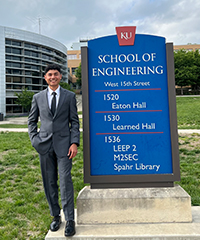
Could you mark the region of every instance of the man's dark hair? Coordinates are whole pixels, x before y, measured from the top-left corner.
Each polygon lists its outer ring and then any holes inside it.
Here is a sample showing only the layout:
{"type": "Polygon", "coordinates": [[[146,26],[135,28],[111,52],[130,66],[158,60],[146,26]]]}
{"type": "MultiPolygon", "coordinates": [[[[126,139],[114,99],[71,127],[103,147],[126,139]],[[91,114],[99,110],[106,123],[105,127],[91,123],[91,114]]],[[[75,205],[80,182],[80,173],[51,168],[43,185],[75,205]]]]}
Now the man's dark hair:
{"type": "Polygon", "coordinates": [[[45,74],[50,70],[58,70],[56,71],[60,72],[61,75],[61,69],[59,65],[55,64],[51,64],[47,65],[47,66],[44,73],[45,74]]]}

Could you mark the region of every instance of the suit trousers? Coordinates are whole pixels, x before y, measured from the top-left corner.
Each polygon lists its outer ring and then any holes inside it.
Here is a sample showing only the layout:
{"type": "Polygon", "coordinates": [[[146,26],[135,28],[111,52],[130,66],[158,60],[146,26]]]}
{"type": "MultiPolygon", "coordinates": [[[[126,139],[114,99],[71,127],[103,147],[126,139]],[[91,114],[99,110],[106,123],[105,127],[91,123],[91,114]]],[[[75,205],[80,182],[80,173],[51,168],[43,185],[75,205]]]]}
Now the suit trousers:
{"type": "Polygon", "coordinates": [[[66,156],[62,157],[57,156],[52,146],[51,149],[46,154],[42,155],[40,153],[40,163],[43,181],[44,190],[49,206],[51,215],[56,216],[60,214],[60,208],[58,198],[58,173],[59,173],[61,200],[62,206],[66,221],[74,220],[74,192],[72,179],[71,177],[72,159],[70,159],[66,156]]]}

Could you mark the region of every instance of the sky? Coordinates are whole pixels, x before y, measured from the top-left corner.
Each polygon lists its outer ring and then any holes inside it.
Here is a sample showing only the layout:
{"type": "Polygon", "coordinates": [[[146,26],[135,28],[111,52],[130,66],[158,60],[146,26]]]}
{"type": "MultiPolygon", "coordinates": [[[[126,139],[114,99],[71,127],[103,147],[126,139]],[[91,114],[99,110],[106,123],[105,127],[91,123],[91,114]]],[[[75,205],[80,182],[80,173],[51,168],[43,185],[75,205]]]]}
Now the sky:
{"type": "Polygon", "coordinates": [[[150,34],[165,37],[167,42],[172,42],[176,45],[189,44],[187,43],[200,44],[200,0],[0,0],[0,26],[16,28],[41,34],[54,39],[64,44],[71,51],[73,42],[79,42],[80,39],[91,39],[116,34],[115,27],[120,26],[136,26],[136,34],[150,34]]]}

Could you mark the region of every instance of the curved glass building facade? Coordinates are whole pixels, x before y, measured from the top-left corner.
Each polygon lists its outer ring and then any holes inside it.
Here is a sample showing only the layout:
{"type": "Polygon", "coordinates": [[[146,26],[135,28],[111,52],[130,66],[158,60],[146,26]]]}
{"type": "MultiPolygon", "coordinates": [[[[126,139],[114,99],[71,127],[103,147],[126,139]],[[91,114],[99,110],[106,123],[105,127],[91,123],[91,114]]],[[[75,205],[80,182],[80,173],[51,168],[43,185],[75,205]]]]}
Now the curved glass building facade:
{"type": "Polygon", "coordinates": [[[36,93],[48,87],[44,78],[44,70],[47,65],[51,63],[55,63],[59,64],[62,70],[62,81],[68,82],[67,75],[68,77],[67,66],[67,50],[66,46],[55,40],[42,35],[22,30],[0,26],[0,113],[4,113],[4,116],[24,114],[25,110],[20,106],[15,103],[16,99],[15,93],[18,93],[25,88],[36,93]]]}

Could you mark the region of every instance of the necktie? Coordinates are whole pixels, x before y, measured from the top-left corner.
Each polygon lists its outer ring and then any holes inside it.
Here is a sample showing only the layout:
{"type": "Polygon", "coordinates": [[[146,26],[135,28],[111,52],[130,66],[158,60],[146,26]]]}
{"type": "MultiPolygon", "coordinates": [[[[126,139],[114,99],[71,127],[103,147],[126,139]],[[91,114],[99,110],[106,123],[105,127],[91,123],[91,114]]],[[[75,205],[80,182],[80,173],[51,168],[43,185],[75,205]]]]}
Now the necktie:
{"type": "Polygon", "coordinates": [[[53,115],[54,116],[56,109],[56,92],[54,92],[52,93],[53,97],[51,104],[51,111],[53,115]]]}

